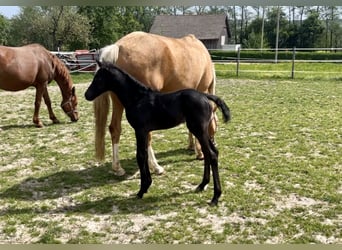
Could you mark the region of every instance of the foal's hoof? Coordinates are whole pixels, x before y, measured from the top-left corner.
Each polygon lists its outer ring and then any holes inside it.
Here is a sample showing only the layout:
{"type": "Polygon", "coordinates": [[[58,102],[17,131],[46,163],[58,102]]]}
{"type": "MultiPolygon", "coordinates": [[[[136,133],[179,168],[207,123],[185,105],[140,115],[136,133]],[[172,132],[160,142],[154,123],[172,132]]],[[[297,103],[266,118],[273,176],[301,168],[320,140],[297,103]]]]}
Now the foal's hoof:
{"type": "Polygon", "coordinates": [[[143,192],[139,191],[136,196],[137,196],[138,199],[142,199],[144,194],[143,192]]]}
{"type": "Polygon", "coordinates": [[[217,200],[213,200],[207,204],[212,207],[213,207],[218,205],[218,201],[217,200]]]}
{"type": "Polygon", "coordinates": [[[203,191],[204,189],[204,187],[199,186],[195,189],[195,193],[198,193],[203,191]]]}
{"type": "Polygon", "coordinates": [[[61,122],[57,119],[54,119],[52,120],[53,124],[59,124],[61,122]]]}

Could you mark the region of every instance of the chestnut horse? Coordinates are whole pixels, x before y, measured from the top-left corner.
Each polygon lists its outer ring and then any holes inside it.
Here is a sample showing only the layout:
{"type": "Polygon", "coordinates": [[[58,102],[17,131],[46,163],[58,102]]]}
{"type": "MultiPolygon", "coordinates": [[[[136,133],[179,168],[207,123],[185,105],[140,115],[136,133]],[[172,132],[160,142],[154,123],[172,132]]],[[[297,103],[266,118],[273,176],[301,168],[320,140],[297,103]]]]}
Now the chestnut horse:
{"type": "Polygon", "coordinates": [[[77,98],[69,72],[65,65],[54,55],[47,50],[42,46],[38,44],[32,44],[20,47],[12,47],[0,46],[0,89],[8,91],[20,91],[32,86],[36,88],[35,107],[34,109],[33,122],[37,127],[42,127],[43,125],[39,118],[39,112],[42,96],[48,109],[50,119],[55,123],[59,123],[51,107],[51,101],[47,89],[48,84],[53,80],[57,82],[62,94],[62,99],[61,106],[63,110],[70,118],[74,122],[78,120],[79,116],[77,110],[77,98]]]}
{"type": "MultiPolygon", "coordinates": [[[[141,32],[133,32],[118,40],[115,44],[104,47],[100,53],[100,61],[110,62],[113,63],[128,73],[147,86],[155,90],[163,92],[170,92],[187,88],[192,88],[201,92],[215,94],[215,88],[216,80],[214,67],[209,54],[204,44],[192,35],[189,35],[179,39],[171,38],[158,35],[141,32]]],[[[120,165],[118,148],[121,130],[121,122],[124,107],[114,93],[110,92],[106,92],[95,99],[94,103],[95,127],[95,147],[96,157],[99,161],[104,159],[105,145],[105,130],[107,118],[109,112],[110,98],[112,101],[112,115],[109,130],[111,135],[113,156],[112,165],[115,174],[120,176],[125,174],[124,169],[120,165]]],[[[151,144],[151,132],[149,136],[148,157],[148,161],[150,169],[160,175],[164,170],[157,162],[151,144]]],[[[209,132],[212,137],[216,127],[216,119],[212,119],[209,132]]],[[[196,143],[198,158],[204,158],[199,143],[196,143]]]]}

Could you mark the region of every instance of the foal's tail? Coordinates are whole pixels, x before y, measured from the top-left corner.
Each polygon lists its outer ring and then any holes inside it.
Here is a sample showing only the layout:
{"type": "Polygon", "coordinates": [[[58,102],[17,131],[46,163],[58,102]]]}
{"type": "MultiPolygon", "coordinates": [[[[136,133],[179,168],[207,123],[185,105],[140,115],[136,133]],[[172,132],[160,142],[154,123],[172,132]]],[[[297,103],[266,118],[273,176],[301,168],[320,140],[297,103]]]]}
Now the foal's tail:
{"type": "MultiPolygon", "coordinates": [[[[107,119],[109,111],[110,103],[110,96],[109,92],[106,92],[96,98],[93,103],[94,110],[95,124],[95,155],[96,159],[100,161],[104,160],[105,156],[105,138],[107,119]]],[[[115,63],[118,57],[119,48],[116,44],[112,44],[105,47],[101,49],[100,56],[100,61],[105,61],[115,63]]]]}
{"type": "Polygon", "coordinates": [[[220,98],[214,95],[206,94],[205,94],[208,99],[216,103],[216,104],[219,108],[221,111],[223,115],[223,119],[225,123],[229,121],[231,118],[230,110],[226,103],[220,98]]]}

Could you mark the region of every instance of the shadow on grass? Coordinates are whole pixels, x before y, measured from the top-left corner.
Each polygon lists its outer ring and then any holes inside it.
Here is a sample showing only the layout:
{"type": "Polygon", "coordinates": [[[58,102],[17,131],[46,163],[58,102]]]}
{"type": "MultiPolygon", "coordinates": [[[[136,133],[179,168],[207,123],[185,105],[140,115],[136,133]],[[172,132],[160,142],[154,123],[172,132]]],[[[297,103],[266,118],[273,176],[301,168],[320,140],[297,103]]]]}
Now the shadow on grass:
{"type": "Polygon", "coordinates": [[[155,152],[155,156],[156,156],[158,162],[161,166],[170,164],[178,162],[191,162],[197,159],[193,150],[191,150],[183,148],[177,148],[179,149],[175,149],[161,152],[155,152]],[[188,158],[178,157],[175,159],[174,155],[178,155],[181,156],[181,155],[189,157],[191,158],[188,158]],[[169,161],[172,159],[172,162],[169,161]]]}
{"type": "Polygon", "coordinates": [[[14,129],[18,129],[33,128],[36,126],[32,123],[33,124],[27,124],[17,125],[19,124],[12,125],[8,125],[0,126],[0,132],[1,130],[5,131],[14,129]]]}
{"type": "Polygon", "coordinates": [[[29,124],[24,124],[20,125],[18,124],[8,125],[0,126],[0,132],[1,130],[5,131],[9,131],[15,129],[23,129],[27,128],[38,129],[36,130],[42,129],[45,127],[56,126],[61,126],[73,124],[73,122],[69,121],[61,121],[58,123],[51,123],[53,122],[47,123],[43,123],[44,127],[41,128],[35,127],[37,126],[33,123],[29,124]]]}
{"type": "MultiPolygon", "coordinates": [[[[174,192],[164,189],[162,193],[145,194],[143,199],[138,199],[135,194],[138,190],[129,190],[121,195],[116,193],[104,198],[94,201],[76,202],[67,202],[67,205],[57,205],[53,208],[38,204],[36,202],[63,197],[85,190],[103,186],[108,184],[113,185],[129,180],[138,170],[135,157],[130,159],[121,160],[122,167],[125,165],[126,175],[122,177],[115,176],[112,171],[111,166],[111,162],[105,163],[99,166],[93,166],[87,169],[72,171],[61,171],[44,177],[36,178],[30,177],[0,193],[0,199],[4,199],[30,201],[34,202],[32,206],[22,208],[18,208],[8,200],[8,206],[4,206],[0,211],[0,216],[4,215],[8,216],[22,214],[38,214],[61,213],[78,213],[101,214],[120,214],[141,213],[145,211],[158,211],[159,209],[170,210],[181,203],[177,197],[196,195],[195,190],[191,191],[183,190],[178,192],[174,192]],[[133,195],[126,195],[130,193],[133,195]]],[[[158,153],[156,157],[163,158],[177,154],[192,155],[191,151],[184,149],[175,149],[169,151],[158,153]]],[[[194,199],[194,206],[205,206],[205,201],[196,203],[196,199],[194,199]]],[[[159,178],[153,174],[152,179],[159,178]]],[[[141,180],[135,179],[139,182],[141,180]]]]}
{"type": "MultiPolygon", "coordinates": [[[[0,199],[5,198],[9,198],[19,200],[33,200],[31,201],[50,199],[54,199],[84,190],[102,186],[109,184],[115,184],[127,179],[127,177],[135,173],[137,169],[131,169],[133,168],[126,169],[127,173],[127,176],[119,177],[114,175],[111,170],[111,163],[105,163],[99,166],[94,166],[85,169],[72,171],[73,170],[61,171],[38,178],[30,177],[0,193],[0,199]]],[[[135,166],[135,159],[130,159],[124,160],[121,163],[125,166],[135,166]]]]}
{"type": "MultiPolygon", "coordinates": [[[[61,207],[49,212],[56,213],[63,213],[67,212],[74,213],[105,214],[121,214],[142,213],[146,211],[160,211],[171,210],[175,208],[175,207],[179,207],[184,200],[185,196],[200,195],[194,191],[196,190],[184,191],[185,190],[177,192],[161,193],[145,194],[142,199],[138,198],[135,194],[128,196],[121,196],[115,195],[108,197],[95,201],[87,201],[79,204],[68,206],[61,207]]],[[[197,206],[200,207],[207,205],[205,200],[197,200],[195,197],[192,201],[192,206],[195,207],[197,206]]]]}
{"type": "MultiPolygon", "coordinates": [[[[34,205],[22,208],[17,208],[15,205],[0,209],[0,216],[14,216],[24,214],[80,214],[78,213],[87,214],[94,214],[125,215],[134,213],[139,214],[148,211],[153,212],[166,211],[173,211],[175,207],[179,207],[184,200],[184,196],[199,195],[193,191],[182,191],[180,192],[176,192],[150,195],[147,193],[141,200],[134,195],[128,197],[124,195],[120,196],[115,194],[98,200],[81,202],[75,204],[56,206],[58,207],[52,209],[44,206],[34,205]],[[182,197],[182,199],[177,199],[177,197],[182,197]]],[[[194,198],[191,202],[191,207],[202,207],[207,205],[205,201],[194,198]]]]}
{"type": "MultiPolygon", "coordinates": [[[[98,166],[93,166],[85,169],[72,171],[74,170],[61,171],[45,176],[37,178],[29,177],[20,183],[13,186],[0,193],[0,199],[11,199],[29,201],[36,201],[50,199],[55,199],[85,190],[103,186],[110,184],[111,185],[115,185],[118,183],[131,179],[138,170],[138,169],[135,157],[130,159],[121,160],[121,163],[124,167],[126,171],[126,175],[121,177],[115,176],[112,170],[111,161],[98,166]]],[[[192,152],[185,149],[177,149],[157,154],[157,158],[168,158],[166,157],[182,154],[189,154],[192,152]]],[[[152,179],[159,177],[153,174],[152,179]]],[[[131,190],[135,192],[139,190],[131,190]]],[[[179,161],[183,161],[180,158],[179,161]]]]}

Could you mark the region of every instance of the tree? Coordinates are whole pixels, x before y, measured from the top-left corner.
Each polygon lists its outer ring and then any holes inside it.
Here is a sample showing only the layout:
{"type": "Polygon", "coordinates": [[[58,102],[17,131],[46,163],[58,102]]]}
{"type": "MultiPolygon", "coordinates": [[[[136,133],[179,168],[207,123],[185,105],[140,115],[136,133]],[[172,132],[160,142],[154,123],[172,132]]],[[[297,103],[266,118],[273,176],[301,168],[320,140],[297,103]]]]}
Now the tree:
{"type": "Polygon", "coordinates": [[[140,11],[134,7],[121,7],[120,9],[120,13],[119,18],[120,28],[119,33],[120,31],[120,36],[123,36],[134,31],[141,31],[145,28],[144,27],[140,22],[139,18],[138,18],[140,14],[142,9],[140,9],[140,11]]]}
{"type": "Polygon", "coordinates": [[[71,50],[87,48],[88,47],[90,30],[89,25],[89,20],[83,16],[78,14],[76,7],[68,6],[50,6],[48,7],[42,7],[43,15],[43,25],[45,29],[46,29],[51,40],[51,47],[55,50],[59,48],[66,50],[71,50]]]}
{"type": "Polygon", "coordinates": [[[100,48],[116,42],[119,38],[131,32],[140,30],[143,31],[149,31],[153,21],[154,16],[165,12],[174,10],[158,7],[145,7],[141,6],[131,7],[99,6],[80,6],[78,9],[78,13],[87,17],[90,21],[91,38],[90,45],[91,48],[100,48]]]}
{"type": "Polygon", "coordinates": [[[0,14],[0,45],[7,45],[9,33],[9,22],[4,16],[0,14]]]}
{"type": "Polygon", "coordinates": [[[307,48],[316,47],[316,41],[320,38],[324,31],[324,29],[321,21],[319,18],[319,13],[316,11],[312,10],[309,15],[308,18],[303,21],[302,25],[299,29],[299,33],[301,34],[301,46],[305,48],[307,48]]]}
{"type": "Polygon", "coordinates": [[[57,50],[58,48],[64,50],[73,50],[88,47],[89,39],[89,21],[83,16],[77,14],[75,7],[69,6],[53,6],[43,7],[35,6],[33,7],[21,7],[21,11],[19,15],[13,18],[11,28],[11,37],[10,41],[13,46],[18,46],[30,43],[39,43],[41,44],[50,50],[57,50]]]}
{"type": "Polygon", "coordinates": [[[237,24],[238,24],[236,10],[236,6],[233,6],[232,12],[233,18],[233,28],[234,40],[235,44],[238,44],[238,39],[237,24]]]}
{"type": "Polygon", "coordinates": [[[34,6],[36,7],[21,7],[20,13],[11,20],[11,33],[9,39],[9,45],[14,46],[19,46],[24,45],[30,43],[39,43],[47,47],[46,40],[46,32],[42,28],[41,20],[40,18],[42,15],[40,7],[34,6]]]}
{"type": "Polygon", "coordinates": [[[324,18],[325,18],[325,22],[326,26],[325,28],[326,32],[326,47],[336,47],[338,43],[337,41],[339,40],[337,37],[340,26],[338,22],[338,17],[339,15],[337,7],[333,6],[326,6],[324,18]]]}
{"type": "MultiPolygon", "coordinates": [[[[275,48],[276,43],[277,29],[278,12],[278,8],[273,7],[268,11],[267,15],[267,19],[265,22],[265,36],[268,42],[272,48],[275,48]]],[[[289,36],[287,29],[288,25],[288,21],[284,12],[280,8],[279,19],[279,28],[280,26],[279,35],[278,48],[282,48],[286,47],[289,36]]]]}
{"type": "Polygon", "coordinates": [[[248,35],[246,40],[244,46],[248,48],[265,48],[269,47],[268,41],[267,41],[266,37],[262,35],[263,30],[262,32],[263,21],[264,21],[262,17],[257,17],[256,19],[252,20],[253,21],[249,24],[246,32],[248,35]]]}
{"type": "Polygon", "coordinates": [[[118,18],[119,14],[119,8],[112,6],[81,6],[77,8],[79,14],[88,18],[91,37],[89,43],[90,48],[100,48],[113,43],[120,38],[119,30],[121,25],[118,18]]]}

